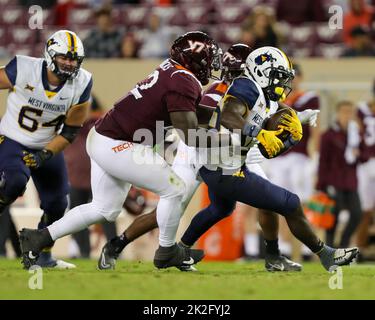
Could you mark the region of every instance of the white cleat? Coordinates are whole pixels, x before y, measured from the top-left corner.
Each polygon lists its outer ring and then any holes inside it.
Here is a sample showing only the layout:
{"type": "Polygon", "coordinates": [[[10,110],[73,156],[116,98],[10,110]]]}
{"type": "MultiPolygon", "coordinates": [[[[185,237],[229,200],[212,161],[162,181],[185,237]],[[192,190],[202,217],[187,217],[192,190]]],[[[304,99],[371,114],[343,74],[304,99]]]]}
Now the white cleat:
{"type": "Polygon", "coordinates": [[[75,269],[76,267],[76,265],[62,260],[56,260],[56,265],[52,268],[61,269],[75,269]]]}

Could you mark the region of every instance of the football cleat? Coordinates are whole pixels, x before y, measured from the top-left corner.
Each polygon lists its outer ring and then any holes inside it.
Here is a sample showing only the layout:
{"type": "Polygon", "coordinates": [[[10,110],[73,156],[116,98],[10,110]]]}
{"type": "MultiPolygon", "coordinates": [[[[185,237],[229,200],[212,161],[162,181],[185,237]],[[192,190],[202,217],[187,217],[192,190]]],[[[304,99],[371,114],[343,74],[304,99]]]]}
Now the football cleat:
{"type": "Polygon", "coordinates": [[[292,271],[301,271],[302,269],[302,265],[298,263],[292,261],[282,255],[266,255],[265,260],[265,267],[267,271],[272,272],[281,271],[285,272],[292,271]]]}
{"type": "Polygon", "coordinates": [[[171,247],[163,247],[159,246],[155,253],[154,259],[154,263],[155,267],[160,268],[176,267],[182,271],[193,271],[183,267],[189,267],[201,261],[204,257],[204,251],[195,249],[185,248],[175,244],[171,247]]]}
{"type": "Polygon", "coordinates": [[[43,268],[47,268],[64,269],[72,269],[76,268],[76,265],[67,262],[62,260],[57,260],[53,258],[50,252],[41,252],[35,264],[43,268]]]}
{"type": "Polygon", "coordinates": [[[46,247],[51,246],[53,242],[49,235],[47,236],[44,229],[42,230],[36,230],[23,228],[20,232],[20,244],[22,255],[22,263],[25,269],[29,269],[31,266],[36,265],[41,250],[46,247]]]}
{"type": "Polygon", "coordinates": [[[115,267],[116,261],[119,255],[120,254],[116,252],[116,249],[112,241],[108,241],[102,249],[98,262],[98,269],[100,270],[104,270],[115,269],[115,267]]]}
{"type": "Polygon", "coordinates": [[[323,250],[319,255],[322,264],[327,271],[333,271],[339,266],[347,265],[354,261],[356,257],[357,257],[359,253],[359,249],[357,247],[349,248],[335,249],[325,246],[323,250]]]}

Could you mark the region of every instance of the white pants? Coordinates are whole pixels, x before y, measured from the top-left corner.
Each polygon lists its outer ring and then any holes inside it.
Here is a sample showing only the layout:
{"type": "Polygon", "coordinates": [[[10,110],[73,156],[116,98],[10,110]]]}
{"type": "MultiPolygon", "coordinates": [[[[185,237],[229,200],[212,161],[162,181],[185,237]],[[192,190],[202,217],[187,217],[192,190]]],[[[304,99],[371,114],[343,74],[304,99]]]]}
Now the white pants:
{"type": "Polygon", "coordinates": [[[271,182],[299,195],[301,202],[306,202],[311,196],[313,192],[313,180],[315,169],[313,164],[309,157],[300,153],[291,152],[283,156],[281,156],[267,161],[265,170],[271,182]]]}
{"type": "Polygon", "coordinates": [[[357,172],[358,178],[358,189],[361,202],[362,209],[365,211],[369,211],[375,209],[375,158],[373,158],[368,161],[358,166],[357,172]]]}
{"type": "Polygon", "coordinates": [[[53,224],[48,228],[53,239],[54,240],[68,234],[74,233],[102,220],[114,221],[120,213],[129,190],[132,185],[152,191],[160,196],[160,201],[158,207],[168,213],[166,217],[160,220],[159,230],[162,235],[169,227],[168,223],[177,224],[176,232],[180,217],[175,215],[179,213],[179,208],[182,204],[185,191],[185,184],[161,156],[155,153],[151,147],[124,141],[115,140],[99,134],[92,128],[88,136],[86,144],[87,151],[91,159],[91,176],[92,202],[73,208],[61,219],[53,224]]]}

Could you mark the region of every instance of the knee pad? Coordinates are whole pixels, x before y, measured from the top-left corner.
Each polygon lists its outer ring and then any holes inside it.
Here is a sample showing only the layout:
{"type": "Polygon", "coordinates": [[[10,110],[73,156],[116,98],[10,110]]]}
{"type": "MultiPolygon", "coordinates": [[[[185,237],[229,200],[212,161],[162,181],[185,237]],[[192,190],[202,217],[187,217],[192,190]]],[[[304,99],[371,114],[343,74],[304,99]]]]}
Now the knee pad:
{"type": "Polygon", "coordinates": [[[1,182],[0,193],[3,200],[9,204],[16,200],[18,197],[23,195],[25,191],[28,180],[28,176],[21,172],[17,171],[4,171],[1,175],[1,182]]]}

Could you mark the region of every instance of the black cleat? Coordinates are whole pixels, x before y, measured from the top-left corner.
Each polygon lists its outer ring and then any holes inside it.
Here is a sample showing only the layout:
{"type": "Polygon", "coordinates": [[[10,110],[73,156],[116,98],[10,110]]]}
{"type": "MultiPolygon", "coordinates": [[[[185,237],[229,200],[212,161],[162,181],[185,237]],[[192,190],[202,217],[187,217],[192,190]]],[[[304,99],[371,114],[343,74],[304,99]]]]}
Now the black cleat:
{"type": "Polygon", "coordinates": [[[202,260],[204,257],[204,251],[195,249],[185,248],[175,244],[171,247],[163,247],[159,246],[155,253],[154,259],[154,263],[155,267],[160,268],[176,267],[182,271],[193,271],[188,268],[202,260]]]}
{"type": "Polygon", "coordinates": [[[267,271],[272,272],[280,271],[284,272],[291,271],[301,271],[302,269],[302,265],[298,263],[292,261],[282,255],[266,255],[265,260],[265,267],[267,271]]]}
{"type": "Polygon", "coordinates": [[[53,242],[49,235],[47,229],[40,230],[28,229],[25,228],[20,231],[20,243],[22,255],[22,263],[25,269],[29,269],[32,266],[37,264],[37,260],[39,256],[40,251],[44,248],[52,244],[53,242]]]}
{"type": "Polygon", "coordinates": [[[122,249],[118,252],[112,241],[108,241],[104,246],[102,249],[98,262],[98,267],[100,270],[104,270],[115,269],[116,261],[118,257],[122,250],[122,249]]]}

